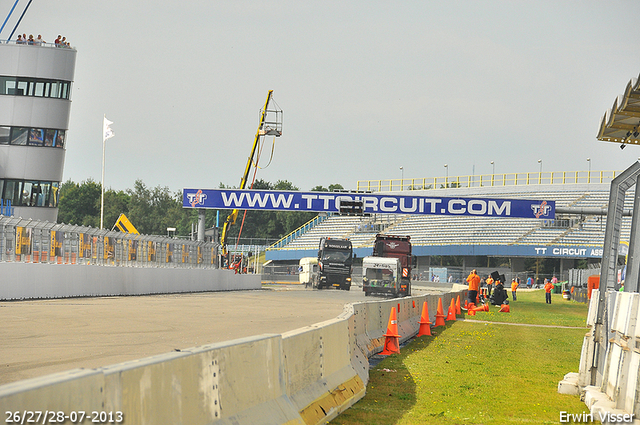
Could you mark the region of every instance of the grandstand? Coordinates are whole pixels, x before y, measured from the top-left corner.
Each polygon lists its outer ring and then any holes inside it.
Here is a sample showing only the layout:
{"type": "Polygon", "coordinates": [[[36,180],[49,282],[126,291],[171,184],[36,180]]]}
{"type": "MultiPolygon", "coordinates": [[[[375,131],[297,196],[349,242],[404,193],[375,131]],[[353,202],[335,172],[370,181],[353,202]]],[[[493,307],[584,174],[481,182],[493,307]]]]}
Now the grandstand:
{"type": "MultiPolygon", "coordinates": [[[[376,233],[384,233],[411,236],[415,256],[441,255],[561,258],[566,259],[601,258],[607,216],[557,213],[555,220],[458,216],[380,214],[365,217],[331,215],[320,217],[304,226],[305,230],[294,232],[268,248],[266,259],[276,261],[293,261],[305,256],[315,256],[320,237],[349,238],[358,257],[370,255],[376,233]]],[[[551,184],[538,184],[543,180],[533,178],[517,185],[502,184],[498,185],[457,187],[451,188],[405,191],[409,195],[437,197],[470,197],[514,199],[555,200],[556,207],[595,208],[606,210],[609,198],[610,181],[589,178],[589,182],[573,180],[557,180],[551,184]]],[[[623,217],[621,241],[628,241],[631,227],[631,217],[623,217]]],[[[626,196],[625,209],[633,208],[634,191],[629,191],[626,196]]],[[[379,192],[401,194],[399,190],[379,192]]],[[[450,181],[462,181],[456,177],[449,177],[450,181]]],[[[495,178],[496,181],[505,182],[505,178],[495,178]]]]}

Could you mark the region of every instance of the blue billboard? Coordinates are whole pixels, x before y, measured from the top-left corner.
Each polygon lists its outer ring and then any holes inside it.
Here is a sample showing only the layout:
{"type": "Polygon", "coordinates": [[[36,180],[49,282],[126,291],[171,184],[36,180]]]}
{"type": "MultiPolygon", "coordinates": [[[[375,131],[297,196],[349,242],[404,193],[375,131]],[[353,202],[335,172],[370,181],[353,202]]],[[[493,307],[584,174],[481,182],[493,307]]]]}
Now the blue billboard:
{"type": "MultiPolygon", "coordinates": [[[[602,258],[603,250],[602,246],[546,246],[524,245],[477,245],[473,244],[465,245],[418,245],[414,244],[412,250],[413,254],[420,257],[437,255],[448,256],[485,256],[541,258],[554,258],[577,259],[591,258],[595,259],[602,258]]],[[[265,260],[297,260],[303,257],[317,256],[317,249],[267,249],[265,260]]],[[[364,247],[354,248],[354,253],[361,258],[371,254],[371,247],[364,247]]]]}
{"type": "Polygon", "coordinates": [[[384,213],[396,214],[444,215],[513,218],[531,218],[548,220],[555,218],[555,201],[545,200],[455,197],[437,197],[389,194],[331,192],[311,192],[227,189],[183,189],[183,207],[188,208],[293,211],[338,213],[341,201],[363,201],[363,213],[376,214],[384,213]]]}

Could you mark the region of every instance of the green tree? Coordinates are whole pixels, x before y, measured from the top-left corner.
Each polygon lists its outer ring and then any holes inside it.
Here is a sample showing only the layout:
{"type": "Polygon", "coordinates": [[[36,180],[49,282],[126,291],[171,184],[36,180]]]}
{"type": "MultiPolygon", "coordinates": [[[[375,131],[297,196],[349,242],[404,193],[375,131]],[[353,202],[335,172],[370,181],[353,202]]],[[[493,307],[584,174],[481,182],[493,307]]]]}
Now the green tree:
{"type": "Polygon", "coordinates": [[[87,226],[92,225],[95,227],[94,217],[99,217],[100,213],[101,186],[93,180],[89,179],[79,183],[75,183],[69,180],[61,185],[60,195],[60,199],[58,207],[58,222],[69,224],[82,225],[87,226]]]}
{"type": "Polygon", "coordinates": [[[310,190],[312,191],[327,192],[337,190],[342,190],[345,188],[340,184],[332,184],[327,188],[326,188],[320,185],[316,186],[315,187],[310,190]]]}
{"type": "MultiPolygon", "coordinates": [[[[152,189],[148,188],[141,180],[136,180],[133,190],[126,191],[130,197],[128,218],[140,233],[162,235],[166,233],[167,227],[178,227],[178,224],[184,223],[183,217],[191,213],[183,211],[181,200],[181,194],[178,193],[172,194],[168,187],[164,187],[158,186],[152,189]]],[[[190,229],[181,228],[179,234],[189,233],[190,229]]]]}
{"type": "MultiPolygon", "coordinates": [[[[117,191],[110,189],[105,191],[104,196],[104,228],[108,229],[112,229],[120,215],[121,214],[125,214],[129,219],[129,205],[131,197],[125,192],[121,190],[117,191]]],[[[98,216],[92,222],[96,224],[90,224],[94,227],[99,227],[100,217],[98,216]]],[[[100,202],[98,199],[98,209],[100,209],[100,202]]],[[[135,223],[132,223],[133,225],[137,227],[135,223]]]]}

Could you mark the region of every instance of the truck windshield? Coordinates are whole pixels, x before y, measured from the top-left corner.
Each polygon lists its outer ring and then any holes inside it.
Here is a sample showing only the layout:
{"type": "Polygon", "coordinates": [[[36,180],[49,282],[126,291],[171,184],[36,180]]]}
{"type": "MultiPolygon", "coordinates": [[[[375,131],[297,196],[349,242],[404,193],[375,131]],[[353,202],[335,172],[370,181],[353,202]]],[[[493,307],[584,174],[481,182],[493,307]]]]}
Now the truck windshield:
{"type": "Polygon", "coordinates": [[[324,248],[322,258],[323,261],[332,262],[349,263],[351,259],[351,250],[340,250],[329,248],[324,248]]]}
{"type": "Polygon", "coordinates": [[[393,272],[387,269],[367,268],[365,277],[371,280],[393,280],[393,272]]]}

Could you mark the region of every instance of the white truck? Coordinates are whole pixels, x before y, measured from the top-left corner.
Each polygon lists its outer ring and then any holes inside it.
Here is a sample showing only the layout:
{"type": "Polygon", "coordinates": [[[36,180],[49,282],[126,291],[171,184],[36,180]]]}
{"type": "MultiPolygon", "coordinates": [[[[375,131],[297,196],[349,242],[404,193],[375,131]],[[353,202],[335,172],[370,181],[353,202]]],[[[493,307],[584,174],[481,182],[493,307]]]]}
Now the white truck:
{"type": "Polygon", "coordinates": [[[316,287],[318,280],[318,257],[304,257],[299,260],[299,283],[305,285],[305,287],[316,287]]]}
{"type": "Polygon", "coordinates": [[[366,296],[374,294],[380,294],[391,295],[396,298],[401,292],[402,265],[400,258],[387,257],[369,256],[362,259],[363,290],[366,296]]]}

